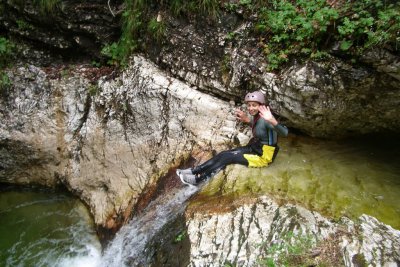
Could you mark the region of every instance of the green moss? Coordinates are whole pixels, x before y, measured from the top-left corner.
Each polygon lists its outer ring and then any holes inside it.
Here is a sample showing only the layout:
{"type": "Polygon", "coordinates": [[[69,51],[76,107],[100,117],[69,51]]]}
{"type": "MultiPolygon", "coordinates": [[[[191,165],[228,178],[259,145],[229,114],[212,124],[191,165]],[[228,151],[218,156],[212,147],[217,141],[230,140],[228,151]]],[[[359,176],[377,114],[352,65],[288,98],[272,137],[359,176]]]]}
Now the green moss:
{"type": "Polygon", "coordinates": [[[42,13],[51,13],[55,11],[59,6],[60,4],[60,0],[34,0],[35,5],[39,8],[42,13]]]}
{"type": "Polygon", "coordinates": [[[386,155],[379,158],[370,158],[371,153],[377,153],[370,146],[353,144],[350,152],[349,146],[335,141],[325,141],[312,139],[308,140],[303,139],[299,142],[294,143],[288,139],[280,139],[281,151],[273,164],[264,168],[249,168],[238,165],[229,166],[209,181],[198,195],[204,198],[204,204],[211,198],[216,198],[221,201],[229,200],[234,201],[244,198],[268,195],[281,204],[289,202],[298,204],[308,209],[313,210],[333,219],[345,216],[354,220],[363,214],[368,214],[397,229],[400,227],[398,219],[399,215],[398,189],[400,189],[397,180],[399,176],[399,170],[394,162],[398,162],[398,155],[386,148],[386,155]]]}
{"type": "Polygon", "coordinates": [[[355,254],[352,258],[352,264],[353,262],[354,266],[361,267],[367,267],[368,265],[365,258],[363,254],[355,254]]]}
{"type": "Polygon", "coordinates": [[[0,36],[0,93],[3,93],[10,88],[12,84],[10,78],[9,80],[8,74],[3,70],[9,66],[13,58],[15,51],[15,44],[6,38],[0,36]]]}
{"type": "Polygon", "coordinates": [[[5,68],[10,62],[12,58],[13,54],[15,50],[15,44],[8,39],[4,37],[0,36],[0,69],[5,68]]]}
{"type": "Polygon", "coordinates": [[[10,88],[12,84],[6,72],[0,70],[0,94],[4,93],[10,88]]]}
{"type": "Polygon", "coordinates": [[[97,95],[100,89],[97,85],[93,84],[90,84],[88,88],[88,91],[91,96],[93,96],[97,95]]]}
{"type": "Polygon", "coordinates": [[[308,253],[314,244],[314,238],[309,234],[295,234],[290,231],[281,236],[281,241],[278,243],[269,246],[263,245],[265,249],[266,255],[265,257],[259,259],[259,263],[263,266],[314,266],[312,259],[310,259],[308,253]]]}
{"type": "Polygon", "coordinates": [[[24,20],[17,19],[19,20],[16,20],[17,25],[19,30],[27,31],[28,30],[33,30],[34,28],[33,26],[24,20]]]}

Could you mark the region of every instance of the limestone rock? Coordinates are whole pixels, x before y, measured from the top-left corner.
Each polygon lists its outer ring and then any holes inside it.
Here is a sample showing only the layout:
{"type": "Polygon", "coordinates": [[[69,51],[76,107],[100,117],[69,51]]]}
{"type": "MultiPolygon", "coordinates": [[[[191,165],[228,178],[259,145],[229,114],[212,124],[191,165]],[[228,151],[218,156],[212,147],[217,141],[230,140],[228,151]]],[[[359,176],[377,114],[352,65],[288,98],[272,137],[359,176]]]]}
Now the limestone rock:
{"type": "MultiPolygon", "coordinates": [[[[199,15],[177,17],[163,11],[161,18],[159,6],[153,5],[152,16],[159,17],[168,28],[161,43],[154,40],[150,34],[143,36],[142,52],[158,66],[169,73],[171,77],[177,78],[195,89],[228,101],[240,102],[249,90],[261,90],[265,92],[272,108],[286,125],[315,137],[336,138],[373,133],[391,133],[400,131],[399,117],[396,112],[399,102],[400,75],[399,70],[399,55],[384,48],[367,51],[357,59],[357,64],[349,63],[333,52],[328,59],[319,62],[307,61],[293,57],[284,69],[273,73],[267,71],[268,63],[263,52],[262,37],[254,33],[256,18],[250,14],[244,14],[240,7],[234,12],[222,9],[219,16],[213,19],[199,15]]],[[[0,6],[4,12],[0,12],[0,28],[11,36],[16,36],[28,43],[32,43],[32,48],[21,55],[26,59],[33,58],[36,65],[53,64],[54,53],[57,59],[88,56],[98,58],[102,47],[117,40],[120,34],[119,18],[124,7],[121,1],[77,1],[61,1],[47,16],[43,16],[36,1],[4,1],[0,6]]]]}
{"type": "Polygon", "coordinates": [[[310,246],[300,250],[301,255],[311,260],[311,264],[328,264],[328,266],[397,266],[400,260],[400,231],[394,229],[379,222],[375,218],[365,215],[361,216],[357,222],[353,222],[344,217],[341,222],[335,223],[317,213],[292,204],[287,204],[280,206],[268,197],[264,196],[253,199],[252,203],[243,203],[236,206],[232,211],[220,212],[207,211],[203,209],[199,212],[191,209],[187,214],[188,219],[187,224],[191,250],[190,266],[259,266],[262,261],[269,258],[276,263],[280,259],[290,260],[290,254],[285,256],[285,250],[290,248],[297,249],[309,242],[310,246]]]}
{"type": "MultiPolygon", "coordinates": [[[[36,49],[40,50],[57,51],[57,53],[66,54],[71,57],[71,52],[78,54],[89,54],[93,56],[99,55],[101,47],[117,39],[119,34],[119,21],[120,17],[121,1],[100,1],[46,1],[48,2],[28,0],[29,1],[3,1],[0,5],[0,28],[12,36],[15,36],[28,43],[36,43],[36,49]]],[[[28,59],[31,55],[26,55],[28,59]]]]}
{"type": "Polygon", "coordinates": [[[315,62],[310,60],[305,62],[295,58],[282,70],[276,73],[268,72],[266,60],[259,45],[259,41],[252,32],[255,26],[252,18],[244,18],[239,14],[222,13],[220,18],[204,22],[201,18],[185,20],[168,17],[164,20],[171,26],[163,46],[153,45],[150,41],[147,56],[163,68],[202,91],[217,95],[224,99],[240,102],[249,90],[261,90],[265,92],[272,108],[286,125],[316,137],[337,138],[363,134],[399,132],[399,119],[395,111],[399,103],[400,93],[399,56],[384,49],[369,50],[360,58],[358,64],[351,64],[333,55],[325,61],[315,62]],[[204,51],[193,48],[200,45],[204,51]]]}
{"type": "Polygon", "coordinates": [[[62,183],[74,192],[90,206],[97,224],[112,226],[127,217],[141,194],[172,166],[180,163],[190,152],[199,148],[222,147],[233,140],[236,133],[233,108],[230,104],[196,90],[161,71],[153,64],[142,57],[135,57],[130,68],[113,80],[100,79],[97,84],[92,84],[85,76],[88,66],[79,66],[57,79],[50,79],[42,69],[32,66],[18,68],[9,74],[14,85],[1,99],[0,143],[5,145],[0,154],[0,181],[14,183],[23,182],[51,185],[62,183]]]}

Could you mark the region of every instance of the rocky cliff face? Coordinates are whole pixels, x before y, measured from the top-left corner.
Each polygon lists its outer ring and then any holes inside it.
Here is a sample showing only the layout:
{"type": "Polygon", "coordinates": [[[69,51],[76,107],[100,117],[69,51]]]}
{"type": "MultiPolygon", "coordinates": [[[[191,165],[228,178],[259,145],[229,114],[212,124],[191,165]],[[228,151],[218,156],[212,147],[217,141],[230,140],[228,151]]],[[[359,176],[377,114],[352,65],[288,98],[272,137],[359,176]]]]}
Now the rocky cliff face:
{"type": "Polygon", "coordinates": [[[82,66],[76,66],[63,76],[54,79],[42,69],[32,66],[19,68],[10,73],[14,86],[1,97],[1,120],[0,131],[1,157],[0,182],[53,185],[60,183],[65,184],[91,207],[97,224],[109,227],[129,216],[133,206],[147,187],[152,184],[172,166],[176,166],[199,146],[217,148],[231,141],[235,133],[235,121],[232,106],[214,97],[201,93],[162,72],[150,62],[141,57],[135,57],[132,62],[132,66],[115,79],[107,80],[105,76],[93,85],[85,76],[89,68],[82,66]]]}
{"type": "Polygon", "coordinates": [[[5,0],[0,3],[0,31],[20,40],[18,44],[24,43],[28,44],[21,56],[24,60],[33,61],[40,65],[49,65],[55,60],[61,58],[67,59],[83,57],[95,58],[99,56],[102,46],[117,39],[120,33],[120,27],[119,22],[122,5],[122,1],[87,1],[72,0],[64,1],[27,1],[5,0]]]}
{"type": "Polygon", "coordinates": [[[398,104],[400,83],[400,57],[382,49],[368,52],[360,58],[358,65],[350,64],[338,57],[333,56],[324,62],[312,62],[299,63],[295,60],[279,73],[266,73],[266,62],[253,31],[254,23],[251,18],[245,19],[239,14],[224,13],[214,21],[205,21],[198,19],[184,21],[169,17],[165,18],[170,30],[164,44],[149,50],[148,55],[152,60],[187,82],[202,91],[209,92],[227,99],[241,100],[247,90],[261,90],[265,92],[272,108],[281,115],[287,125],[313,136],[330,138],[369,133],[399,131],[399,118],[393,113],[398,104]]]}
{"type": "MultiPolygon", "coordinates": [[[[399,132],[399,119],[395,112],[398,104],[400,83],[400,57],[384,49],[368,52],[358,59],[358,64],[351,64],[337,56],[336,52],[332,50],[332,57],[324,62],[309,62],[297,63],[296,58],[284,69],[278,73],[266,73],[266,61],[253,30],[255,21],[254,17],[244,15],[238,10],[234,12],[224,10],[217,18],[211,19],[200,16],[175,17],[162,10],[157,10],[156,4],[153,8],[154,15],[167,25],[168,30],[161,43],[155,41],[149,36],[143,36],[146,44],[143,51],[151,60],[174,77],[184,81],[198,90],[228,100],[240,101],[248,90],[261,90],[265,92],[272,107],[282,118],[289,127],[293,127],[313,136],[330,138],[369,133],[383,132],[399,132]]],[[[57,55],[86,57],[97,58],[102,46],[117,40],[119,33],[120,14],[123,9],[122,1],[60,1],[46,17],[35,2],[4,1],[1,5],[0,28],[11,36],[15,36],[31,44],[35,44],[26,57],[35,57],[35,51],[39,50],[43,53],[36,55],[40,62],[50,64],[54,58],[45,56],[46,51],[55,51],[57,55]]]]}
{"type": "MultiPolygon", "coordinates": [[[[232,104],[200,92],[159,70],[154,64],[142,57],[134,57],[130,68],[116,77],[104,76],[94,86],[87,77],[90,67],[78,66],[59,76],[47,70],[31,66],[18,68],[9,73],[14,85],[13,89],[3,92],[1,100],[0,149],[0,182],[21,184],[65,185],[89,205],[97,225],[110,229],[117,227],[127,219],[143,193],[173,166],[176,166],[191,154],[195,154],[199,147],[203,149],[223,149],[236,140],[245,142],[248,135],[239,131],[240,125],[236,125],[232,104]]],[[[186,224],[190,247],[190,266],[236,264],[247,267],[257,265],[261,260],[281,258],[283,251],[270,252],[269,247],[299,246],[298,241],[313,243],[314,248],[307,257],[314,262],[328,262],[348,266],[359,266],[365,264],[395,266],[399,260],[400,232],[389,227],[368,216],[362,216],[357,223],[344,218],[344,222],[335,223],[318,214],[295,205],[279,205],[267,197],[256,199],[214,203],[211,198],[208,205],[189,207],[186,214],[186,224]]],[[[240,167],[230,167],[230,176],[240,175],[240,167]]]]}

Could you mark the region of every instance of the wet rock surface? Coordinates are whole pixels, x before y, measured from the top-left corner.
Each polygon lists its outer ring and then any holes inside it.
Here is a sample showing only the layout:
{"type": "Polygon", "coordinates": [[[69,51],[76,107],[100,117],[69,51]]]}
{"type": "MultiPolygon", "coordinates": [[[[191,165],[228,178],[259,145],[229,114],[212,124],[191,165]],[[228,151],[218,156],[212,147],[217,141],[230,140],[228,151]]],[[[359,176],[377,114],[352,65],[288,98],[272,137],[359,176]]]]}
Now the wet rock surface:
{"type": "MultiPolygon", "coordinates": [[[[88,55],[92,56],[98,56],[102,46],[117,39],[120,33],[120,27],[119,23],[121,10],[122,1],[79,1],[74,0],[70,1],[35,1],[3,1],[0,5],[1,10],[0,19],[0,29],[10,35],[19,38],[31,46],[36,47],[31,52],[35,50],[40,51],[45,54],[52,50],[52,55],[60,54],[68,57],[88,55]]],[[[25,54],[26,59],[30,59],[35,58],[35,55],[25,54]]],[[[51,63],[51,62],[42,59],[41,63],[51,63]]],[[[36,63],[41,62],[38,57],[36,63]]]]}
{"type": "Polygon", "coordinates": [[[374,218],[366,215],[361,216],[355,223],[343,217],[339,222],[334,222],[316,213],[292,204],[279,205],[267,196],[242,201],[236,199],[236,205],[231,203],[231,210],[223,212],[214,210],[209,203],[205,209],[197,206],[193,209],[189,208],[186,213],[187,219],[187,226],[191,247],[190,266],[222,266],[226,265],[235,266],[257,266],[268,259],[278,263],[278,259],[284,259],[291,263],[296,263],[295,256],[311,265],[322,264],[329,266],[397,266],[400,261],[400,231],[394,229],[379,222],[374,218]],[[285,255],[286,249],[295,249],[299,250],[291,255],[285,255]],[[308,242],[310,246],[301,250],[297,249],[308,242]]]}
{"type": "Polygon", "coordinates": [[[148,57],[175,76],[205,92],[216,95],[224,99],[240,101],[247,91],[258,90],[264,91],[271,106],[287,125],[315,137],[334,138],[370,133],[399,131],[399,119],[393,112],[398,104],[400,83],[400,57],[384,49],[369,50],[360,58],[358,64],[351,64],[345,60],[335,56],[321,62],[294,60],[279,72],[268,72],[266,60],[262,53],[258,38],[254,33],[254,22],[252,18],[245,18],[241,15],[227,12],[213,20],[204,21],[200,18],[181,20],[170,17],[164,18],[170,29],[162,46],[151,47],[147,53],[148,57]],[[375,109],[379,106],[379,112],[375,109]]]}
{"type": "MultiPolygon", "coordinates": [[[[9,73],[14,85],[1,99],[1,115],[0,142],[4,144],[20,143],[22,147],[31,147],[32,156],[23,162],[36,163],[38,172],[34,173],[38,183],[47,184],[62,183],[89,205],[97,224],[112,228],[124,221],[129,215],[142,192],[151,185],[171,167],[178,164],[199,146],[206,148],[223,146],[233,138],[236,123],[230,104],[195,90],[159,70],[150,62],[141,57],[136,57],[131,67],[114,79],[102,78],[94,85],[84,74],[90,66],[80,65],[66,71],[59,76],[52,74],[51,79],[43,69],[32,66],[21,67],[9,73]]],[[[20,167],[12,157],[3,156],[0,181],[12,183],[18,183],[20,167]]],[[[2,149],[4,155],[13,154],[18,155],[18,146],[13,150],[8,146],[2,149]]]]}
{"type": "MultiPolygon", "coordinates": [[[[398,105],[400,82],[400,59],[398,53],[382,48],[366,52],[356,60],[356,64],[349,62],[333,51],[327,60],[316,62],[295,57],[280,72],[267,72],[267,63],[260,44],[260,39],[255,30],[256,17],[244,13],[240,8],[233,12],[223,8],[217,17],[205,17],[201,15],[183,16],[173,16],[164,10],[158,10],[163,5],[153,5],[150,16],[159,16],[161,20],[168,28],[162,40],[156,40],[151,36],[143,36],[146,44],[141,46],[142,52],[160,68],[197,90],[224,100],[240,102],[247,91],[260,90],[265,92],[272,108],[288,126],[316,137],[334,138],[371,133],[399,132],[399,119],[395,111],[398,105]]],[[[7,1],[1,4],[4,11],[0,17],[0,27],[8,34],[21,39],[31,47],[21,56],[37,65],[50,64],[55,61],[62,62],[63,58],[75,55],[81,58],[99,59],[100,51],[103,46],[114,42],[119,38],[121,13],[124,7],[122,1],[61,1],[45,16],[35,1],[16,2],[7,1]]]]}

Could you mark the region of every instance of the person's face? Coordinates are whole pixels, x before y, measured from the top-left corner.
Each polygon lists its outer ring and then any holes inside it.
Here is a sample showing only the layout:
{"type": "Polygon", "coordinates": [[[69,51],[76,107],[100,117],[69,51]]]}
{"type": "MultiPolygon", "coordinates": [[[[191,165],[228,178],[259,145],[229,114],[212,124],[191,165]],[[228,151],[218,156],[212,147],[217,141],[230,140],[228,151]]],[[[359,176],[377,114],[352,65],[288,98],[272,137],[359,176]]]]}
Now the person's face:
{"type": "Polygon", "coordinates": [[[250,115],[255,116],[259,111],[260,103],[256,102],[251,101],[247,102],[247,109],[250,115]]]}

